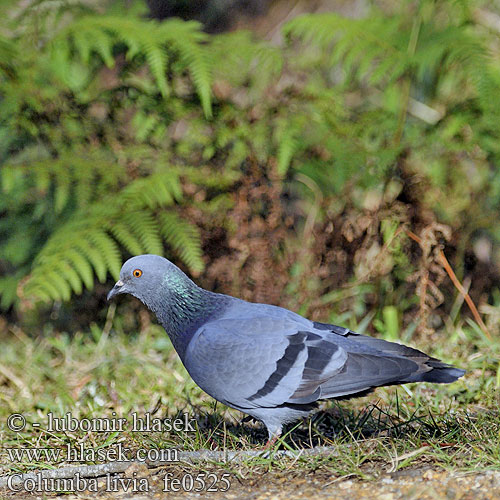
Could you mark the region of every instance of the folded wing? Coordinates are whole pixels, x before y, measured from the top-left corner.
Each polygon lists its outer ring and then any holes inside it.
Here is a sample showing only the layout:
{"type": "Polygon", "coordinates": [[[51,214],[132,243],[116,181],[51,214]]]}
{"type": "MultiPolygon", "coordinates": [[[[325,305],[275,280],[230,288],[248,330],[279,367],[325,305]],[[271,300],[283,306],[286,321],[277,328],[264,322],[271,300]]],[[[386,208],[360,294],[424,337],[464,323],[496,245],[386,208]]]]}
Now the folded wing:
{"type": "Polygon", "coordinates": [[[319,399],[342,397],[365,392],[379,386],[421,381],[440,382],[451,382],[465,373],[419,351],[399,344],[357,334],[347,329],[322,323],[310,323],[310,328],[304,328],[304,323],[298,324],[289,318],[272,318],[265,316],[248,319],[223,319],[204,325],[191,341],[186,358],[186,367],[195,381],[208,393],[231,406],[242,409],[269,408],[285,405],[298,405],[312,403],[319,399]]]}

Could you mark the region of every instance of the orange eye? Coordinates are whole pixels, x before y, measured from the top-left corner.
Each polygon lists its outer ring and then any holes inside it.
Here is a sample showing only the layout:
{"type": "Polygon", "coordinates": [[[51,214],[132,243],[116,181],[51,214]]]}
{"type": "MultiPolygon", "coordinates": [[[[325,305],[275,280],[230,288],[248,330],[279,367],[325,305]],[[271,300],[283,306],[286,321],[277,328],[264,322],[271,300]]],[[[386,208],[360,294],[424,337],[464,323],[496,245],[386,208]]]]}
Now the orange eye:
{"type": "Polygon", "coordinates": [[[138,269],[135,269],[132,274],[133,274],[134,277],[138,278],[142,276],[142,270],[138,269]]]}

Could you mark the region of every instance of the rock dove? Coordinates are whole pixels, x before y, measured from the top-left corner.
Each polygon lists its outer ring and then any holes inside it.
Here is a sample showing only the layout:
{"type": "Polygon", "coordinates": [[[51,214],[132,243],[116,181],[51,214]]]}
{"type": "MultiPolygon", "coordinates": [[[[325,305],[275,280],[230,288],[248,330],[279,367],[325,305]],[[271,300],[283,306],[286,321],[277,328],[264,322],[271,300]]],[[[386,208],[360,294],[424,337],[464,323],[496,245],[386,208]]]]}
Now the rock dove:
{"type": "Polygon", "coordinates": [[[234,297],[205,290],[198,286],[183,272],[167,259],[156,255],[140,255],[129,259],[122,267],[119,280],[107,295],[108,300],[118,294],[128,293],[140,299],[157,317],[169,336],[185,367],[195,382],[212,397],[226,405],[239,410],[263,422],[268,431],[271,443],[281,434],[283,424],[291,422],[310,413],[318,400],[353,396],[365,394],[376,387],[413,382],[451,383],[462,376],[465,371],[444,363],[413,348],[360,334],[343,327],[309,320],[287,309],[272,305],[248,302],[234,297]]]}

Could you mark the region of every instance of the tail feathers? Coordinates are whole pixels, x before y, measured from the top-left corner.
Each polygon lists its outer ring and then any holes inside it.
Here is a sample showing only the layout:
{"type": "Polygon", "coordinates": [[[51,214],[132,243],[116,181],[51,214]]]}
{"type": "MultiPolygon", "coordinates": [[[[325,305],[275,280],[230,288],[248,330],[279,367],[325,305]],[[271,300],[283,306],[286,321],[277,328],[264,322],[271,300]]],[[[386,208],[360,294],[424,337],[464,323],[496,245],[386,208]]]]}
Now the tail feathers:
{"type": "Polygon", "coordinates": [[[408,378],[408,382],[420,382],[443,383],[452,383],[461,377],[465,374],[465,370],[457,368],[435,360],[431,360],[424,364],[432,369],[423,373],[417,373],[408,378]]]}
{"type": "Polygon", "coordinates": [[[354,332],[349,332],[346,336],[365,346],[379,350],[390,356],[400,357],[414,361],[419,368],[406,378],[392,383],[422,382],[443,383],[452,383],[465,374],[465,370],[460,369],[448,364],[442,362],[438,359],[432,357],[416,349],[397,343],[358,334],[354,332]]]}
{"type": "Polygon", "coordinates": [[[350,354],[347,362],[342,372],[334,376],[320,385],[320,394],[315,393],[307,401],[314,399],[339,398],[347,398],[369,392],[376,387],[387,386],[416,382],[447,383],[454,382],[465,374],[466,371],[441,362],[434,358],[420,359],[387,356],[377,358],[367,355],[354,355],[350,354]],[[370,364],[373,360],[377,362],[378,373],[370,372],[370,364]]]}

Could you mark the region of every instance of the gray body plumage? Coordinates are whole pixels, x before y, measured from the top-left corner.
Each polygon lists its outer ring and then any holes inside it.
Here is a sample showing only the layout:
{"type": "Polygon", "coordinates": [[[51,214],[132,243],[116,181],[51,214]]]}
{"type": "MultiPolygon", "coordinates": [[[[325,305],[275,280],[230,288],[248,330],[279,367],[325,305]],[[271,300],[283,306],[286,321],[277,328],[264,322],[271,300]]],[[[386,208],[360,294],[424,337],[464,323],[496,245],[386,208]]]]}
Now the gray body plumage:
{"type": "Polygon", "coordinates": [[[207,291],[197,286],[179,269],[166,259],[151,254],[130,258],[122,267],[120,280],[110,292],[107,299],[118,293],[129,293],[137,297],[154,313],[167,332],[191,377],[206,392],[217,400],[261,420],[267,427],[270,438],[279,435],[283,424],[309,414],[318,400],[359,395],[380,386],[414,382],[450,383],[466,373],[410,347],[355,333],[347,328],[311,321],[287,309],[266,304],[252,303],[228,296],[207,291]],[[140,278],[133,275],[135,270],[141,270],[140,278]]]}

